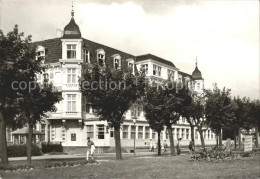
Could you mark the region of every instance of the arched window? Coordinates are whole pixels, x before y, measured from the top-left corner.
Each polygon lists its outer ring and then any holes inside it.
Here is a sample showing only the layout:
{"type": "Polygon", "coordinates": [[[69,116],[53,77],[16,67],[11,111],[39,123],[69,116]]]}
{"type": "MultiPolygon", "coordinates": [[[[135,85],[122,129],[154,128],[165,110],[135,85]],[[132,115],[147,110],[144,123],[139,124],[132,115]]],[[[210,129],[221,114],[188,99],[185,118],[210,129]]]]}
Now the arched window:
{"type": "Polygon", "coordinates": [[[134,73],[134,60],[132,58],[130,59],[125,60],[128,62],[128,68],[129,68],[131,73],[134,73]]]}
{"type": "Polygon", "coordinates": [[[121,69],[121,56],[118,54],[116,54],[112,56],[113,60],[114,67],[116,70],[121,69]]]}
{"type": "Polygon", "coordinates": [[[41,46],[38,46],[36,50],[36,60],[38,60],[42,61],[43,64],[45,60],[45,47],[41,46]]]}
{"type": "Polygon", "coordinates": [[[102,49],[98,49],[97,52],[97,62],[99,66],[104,67],[105,65],[105,51],[102,49]]]}

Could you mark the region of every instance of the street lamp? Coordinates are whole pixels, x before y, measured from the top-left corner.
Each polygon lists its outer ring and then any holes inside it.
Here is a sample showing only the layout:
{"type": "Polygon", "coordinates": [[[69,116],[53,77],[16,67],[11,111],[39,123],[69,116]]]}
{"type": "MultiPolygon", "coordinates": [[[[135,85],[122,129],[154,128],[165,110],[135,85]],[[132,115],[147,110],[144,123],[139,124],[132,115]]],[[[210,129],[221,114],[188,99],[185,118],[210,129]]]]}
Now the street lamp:
{"type": "Polygon", "coordinates": [[[134,129],[134,157],[136,155],[135,146],[136,130],[136,125],[135,125],[137,118],[136,116],[133,117],[134,129]]]}

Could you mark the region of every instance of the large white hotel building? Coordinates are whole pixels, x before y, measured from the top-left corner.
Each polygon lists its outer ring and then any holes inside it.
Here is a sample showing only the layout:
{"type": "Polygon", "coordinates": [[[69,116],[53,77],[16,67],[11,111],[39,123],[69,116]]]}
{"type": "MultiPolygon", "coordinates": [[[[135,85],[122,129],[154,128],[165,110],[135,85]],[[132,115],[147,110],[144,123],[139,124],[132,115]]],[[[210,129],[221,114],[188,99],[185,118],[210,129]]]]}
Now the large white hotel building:
{"type": "MultiPolygon", "coordinates": [[[[105,66],[109,64],[109,67],[125,69],[131,67],[133,72],[143,67],[147,76],[153,81],[160,81],[168,79],[170,77],[176,81],[187,82],[191,89],[201,93],[204,87],[204,80],[196,64],[195,69],[191,75],[180,71],[172,62],[151,54],[148,54],[136,56],[86,39],[82,37],[79,26],[75,23],[74,16],[74,12],[72,12],[72,17],[69,23],[64,29],[62,37],[36,42],[37,46],[37,58],[41,58],[44,64],[48,66],[47,72],[37,75],[38,82],[42,82],[44,77],[47,77],[62,93],[63,100],[56,105],[57,111],[49,114],[42,124],[37,125],[37,129],[45,133],[43,141],[57,142],[62,144],[66,152],[72,153],[81,149],[84,151],[86,147],[87,137],[91,138],[97,147],[105,152],[115,146],[113,128],[109,128],[106,121],[100,121],[98,116],[94,116],[91,104],[85,103],[79,88],[78,79],[81,75],[81,69],[83,63],[97,64],[101,66],[105,66]]],[[[122,148],[128,149],[133,147],[133,139],[136,138],[136,147],[142,147],[149,146],[150,139],[157,142],[157,134],[151,130],[142,110],[142,106],[136,104],[131,107],[125,115],[125,120],[122,126],[121,133],[121,142],[122,148]],[[137,121],[135,127],[133,123],[133,116],[135,112],[137,115],[137,121]]],[[[191,138],[191,129],[185,119],[181,119],[176,125],[173,125],[173,134],[175,142],[178,138],[182,138],[182,144],[187,146],[191,138]]],[[[205,144],[215,144],[215,134],[209,129],[204,132],[205,144]]],[[[195,143],[200,145],[200,138],[197,130],[195,127],[195,143]]],[[[162,140],[166,140],[169,143],[166,127],[162,134],[162,140]]]]}

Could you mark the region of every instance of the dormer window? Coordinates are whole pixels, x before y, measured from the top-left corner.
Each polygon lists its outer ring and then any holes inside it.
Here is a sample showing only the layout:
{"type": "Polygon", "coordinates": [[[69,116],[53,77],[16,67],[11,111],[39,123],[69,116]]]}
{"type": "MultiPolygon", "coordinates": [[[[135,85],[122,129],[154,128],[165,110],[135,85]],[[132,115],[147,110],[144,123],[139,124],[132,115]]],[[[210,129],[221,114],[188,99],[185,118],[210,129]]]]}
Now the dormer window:
{"type": "Polygon", "coordinates": [[[99,49],[101,50],[97,50],[97,62],[99,66],[104,67],[105,65],[105,53],[103,49],[99,49]]]}
{"type": "Polygon", "coordinates": [[[43,46],[39,46],[36,51],[36,60],[42,61],[44,64],[45,56],[45,48],[43,46]]]}
{"type": "Polygon", "coordinates": [[[134,60],[133,59],[129,59],[125,61],[129,62],[128,63],[128,67],[130,71],[130,73],[134,73],[134,60]]]}
{"type": "Polygon", "coordinates": [[[117,70],[121,69],[121,59],[120,55],[114,55],[113,58],[114,64],[114,68],[117,70]]]}
{"type": "Polygon", "coordinates": [[[90,55],[89,50],[85,49],[83,49],[83,59],[85,63],[90,63],[90,55]]]}
{"type": "Polygon", "coordinates": [[[71,45],[67,45],[67,59],[76,59],[76,45],[75,45],[69,44],[71,45]]]}
{"type": "Polygon", "coordinates": [[[168,79],[172,81],[174,81],[174,71],[169,69],[168,70],[168,79]]]}
{"type": "Polygon", "coordinates": [[[153,75],[157,76],[161,76],[161,67],[156,65],[153,65],[153,75]]]}

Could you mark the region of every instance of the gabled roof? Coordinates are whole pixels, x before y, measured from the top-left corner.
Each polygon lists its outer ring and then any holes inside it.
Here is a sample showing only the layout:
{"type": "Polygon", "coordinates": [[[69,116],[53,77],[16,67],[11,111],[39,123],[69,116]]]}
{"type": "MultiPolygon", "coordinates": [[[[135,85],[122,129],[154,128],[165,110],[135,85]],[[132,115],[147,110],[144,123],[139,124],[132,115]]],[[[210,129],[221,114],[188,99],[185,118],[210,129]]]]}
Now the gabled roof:
{"type": "Polygon", "coordinates": [[[136,62],[137,62],[149,59],[156,60],[154,61],[160,62],[165,64],[176,68],[174,64],[172,62],[159,57],[152,54],[144,54],[146,55],[141,55],[136,57],[136,62]]]}
{"type": "MultiPolygon", "coordinates": [[[[28,134],[29,132],[29,127],[24,127],[22,128],[12,132],[12,135],[17,134],[17,135],[22,134],[28,134]]],[[[36,135],[44,135],[44,133],[33,129],[33,134],[36,135]]]]}

